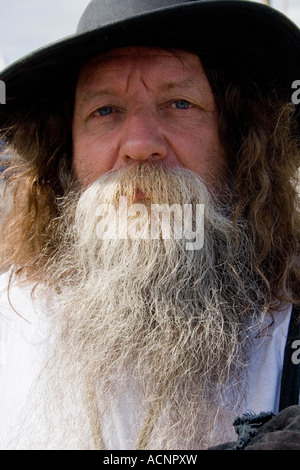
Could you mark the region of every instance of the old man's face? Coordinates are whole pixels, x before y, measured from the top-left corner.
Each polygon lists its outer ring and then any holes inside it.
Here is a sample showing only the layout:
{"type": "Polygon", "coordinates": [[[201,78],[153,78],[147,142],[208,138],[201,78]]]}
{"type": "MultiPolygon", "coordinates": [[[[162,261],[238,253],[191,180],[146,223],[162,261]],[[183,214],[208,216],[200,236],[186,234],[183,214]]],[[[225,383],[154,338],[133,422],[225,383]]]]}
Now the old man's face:
{"type": "Polygon", "coordinates": [[[218,115],[214,97],[198,56],[194,54],[178,50],[169,51],[160,49],[141,47],[131,47],[111,51],[98,56],[82,68],[79,76],[76,93],[73,126],[73,164],[76,176],[83,185],[88,185],[110,170],[120,169],[129,162],[160,161],[167,166],[188,168],[203,178],[205,182],[214,184],[226,168],[226,160],[218,137],[218,115]]]}

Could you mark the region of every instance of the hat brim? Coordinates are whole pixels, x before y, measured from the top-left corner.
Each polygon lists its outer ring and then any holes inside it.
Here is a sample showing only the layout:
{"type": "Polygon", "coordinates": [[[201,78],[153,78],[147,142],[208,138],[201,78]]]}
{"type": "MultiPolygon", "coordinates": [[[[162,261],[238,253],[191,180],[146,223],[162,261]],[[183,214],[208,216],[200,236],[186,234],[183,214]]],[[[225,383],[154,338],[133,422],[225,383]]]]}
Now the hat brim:
{"type": "Polygon", "coordinates": [[[168,47],[190,50],[200,54],[205,53],[219,58],[236,72],[253,80],[264,87],[274,86],[281,89],[288,100],[292,93],[292,83],[300,78],[300,31],[291,21],[278,11],[257,3],[232,0],[213,0],[205,2],[191,2],[150,12],[120,21],[110,23],[88,32],[73,35],[42,48],[28,55],[9,66],[0,73],[0,79],[6,83],[6,104],[0,106],[0,129],[9,126],[15,112],[25,108],[31,103],[47,95],[58,96],[61,84],[71,69],[77,68],[92,57],[104,51],[114,48],[137,45],[168,47]]]}

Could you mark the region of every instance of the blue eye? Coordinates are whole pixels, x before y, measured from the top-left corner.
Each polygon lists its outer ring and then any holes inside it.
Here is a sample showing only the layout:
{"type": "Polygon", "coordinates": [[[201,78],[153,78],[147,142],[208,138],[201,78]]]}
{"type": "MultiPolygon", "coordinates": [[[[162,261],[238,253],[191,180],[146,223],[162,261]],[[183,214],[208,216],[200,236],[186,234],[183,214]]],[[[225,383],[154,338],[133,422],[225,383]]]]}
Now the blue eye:
{"type": "Polygon", "coordinates": [[[182,109],[184,110],[189,108],[191,104],[188,101],[184,100],[178,100],[173,103],[177,109],[182,109]]]}
{"type": "Polygon", "coordinates": [[[106,116],[113,113],[114,109],[112,107],[108,106],[104,106],[104,107],[98,109],[97,111],[100,116],[106,116]]]}

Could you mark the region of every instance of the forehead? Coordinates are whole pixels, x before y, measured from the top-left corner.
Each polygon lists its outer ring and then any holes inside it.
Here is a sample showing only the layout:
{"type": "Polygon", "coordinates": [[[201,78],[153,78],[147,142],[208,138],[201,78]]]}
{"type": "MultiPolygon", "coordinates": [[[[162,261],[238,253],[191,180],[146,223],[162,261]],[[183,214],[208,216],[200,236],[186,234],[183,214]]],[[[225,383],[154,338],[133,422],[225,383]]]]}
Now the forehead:
{"type": "Polygon", "coordinates": [[[114,82],[121,81],[125,74],[133,76],[135,73],[141,76],[147,76],[149,83],[163,80],[172,82],[174,79],[182,80],[186,79],[186,83],[193,81],[208,83],[203,67],[199,58],[196,54],[182,50],[174,49],[167,49],[144,47],[128,47],[110,50],[97,56],[83,66],[79,74],[78,85],[85,88],[92,86],[96,83],[113,80],[114,82]]]}

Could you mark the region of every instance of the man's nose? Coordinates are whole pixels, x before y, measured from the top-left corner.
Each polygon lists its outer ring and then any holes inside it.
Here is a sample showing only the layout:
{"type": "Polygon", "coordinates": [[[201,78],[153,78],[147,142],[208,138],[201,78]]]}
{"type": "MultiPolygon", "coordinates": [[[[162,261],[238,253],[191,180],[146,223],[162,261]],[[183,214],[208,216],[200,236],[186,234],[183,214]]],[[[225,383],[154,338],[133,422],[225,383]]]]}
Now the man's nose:
{"type": "Polygon", "coordinates": [[[152,113],[141,110],[132,113],[128,116],[123,124],[123,130],[120,148],[120,157],[125,161],[135,160],[142,161],[152,161],[164,159],[167,155],[167,142],[162,131],[159,117],[152,113]]]}

